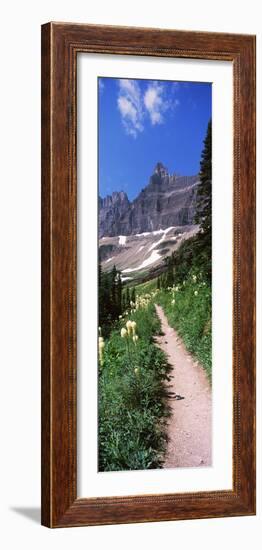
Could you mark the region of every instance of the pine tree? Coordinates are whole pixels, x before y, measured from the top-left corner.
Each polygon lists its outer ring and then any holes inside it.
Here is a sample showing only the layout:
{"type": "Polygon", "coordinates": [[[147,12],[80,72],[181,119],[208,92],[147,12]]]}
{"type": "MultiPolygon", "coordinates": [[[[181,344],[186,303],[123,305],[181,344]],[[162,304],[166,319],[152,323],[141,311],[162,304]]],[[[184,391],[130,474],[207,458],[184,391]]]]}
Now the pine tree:
{"type": "Polygon", "coordinates": [[[114,265],[110,273],[110,281],[111,293],[110,291],[111,297],[111,308],[110,313],[113,320],[117,317],[117,294],[116,287],[117,275],[117,271],[115,265],[114,265]]]}
{"type": "Polygon", "coordinates": [[[129,310],[130,306],[130,294],[129,287],[127,287],[126,292],[126,306],[129,310]]]}
{"type": "Polygon", "coordinates": [[[195,222],[199,224],[203,232],[211,234],[212,222],[212,148],[212,128],[211,121],[209,121],[206,136],[204,142],[204,148],[201,155],[200,170],[199,177],[200,175],[200,182],[197,193],[197,204],[195,222]]]}
{"type": "Polygon", "coordinates": [[[131,293],[131,300],[134,304],[136,300],[136,292],[135,287],[133,287],[131,293]]]}
{"type": "Polygon", "coordinates": [[[173,264],[173,260],[171,255],[167,260],[167,265],[166,282],[166,286],[168,287],[172,287],[174,283],[174,277],[173,264]]]}
{"type": "Polygon", "coordinates": [[[117,316],[118,316],[122,314],[122,283],[121,274],[118,270],[116,278],[116,310],[117,316]]]}
{"type": "Polygon", "coordinates": [[[204,148],[201,156],[200,169],[200,183],[198,187],[196,201],[196,208],[195,223],[200,224],[200,230],[199,237],[196,241],[196,250],[195,250],[199,265],[205,269],[207,275],[211,278],[212,241],[212,124],[209,120],[206,136],[204,142],[204,148]]]}
{"type": "Polygon", "coordinates": [[[126,296],[124,292],[122,292],[122,311],[125,311],[126,309],[126,296]]]}

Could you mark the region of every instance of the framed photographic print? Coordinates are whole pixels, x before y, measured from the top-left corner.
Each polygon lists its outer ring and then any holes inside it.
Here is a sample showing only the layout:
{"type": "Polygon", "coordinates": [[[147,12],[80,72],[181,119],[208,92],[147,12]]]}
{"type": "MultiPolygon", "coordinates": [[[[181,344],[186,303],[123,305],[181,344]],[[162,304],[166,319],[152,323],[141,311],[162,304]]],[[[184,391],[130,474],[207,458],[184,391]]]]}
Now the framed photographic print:
{"type": "Polygon", "coordinates": [[[217,517],[255,514],[255,36],[59,23],[49,23],[42,26],[42,524],[57,527],[217,517]]]}

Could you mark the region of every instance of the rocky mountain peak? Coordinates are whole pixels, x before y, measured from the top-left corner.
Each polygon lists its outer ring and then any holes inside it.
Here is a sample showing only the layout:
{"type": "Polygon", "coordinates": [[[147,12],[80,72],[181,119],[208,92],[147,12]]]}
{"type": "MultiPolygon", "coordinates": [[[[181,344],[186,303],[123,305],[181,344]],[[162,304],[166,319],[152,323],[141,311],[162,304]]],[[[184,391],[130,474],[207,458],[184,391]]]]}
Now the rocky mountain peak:
{"type": "Polygon", "coordinates": [[[158,162],[155,167],[154,172],[154,174],[156,174],[162,178],[168,176],[168,171],[166,167],[160,162],[158,162]]]}
{"type": "Polygon", "coordinates": [[[124,202],[128,201],[128,199],[127,195],[124,191],[120,191],[120,192],[117,191],[112,193],[112,199],[113,203],[116,202],[124,202]]]}
{"type": "Polygon", "coordinates": [[[104,198],[99,197],[99,207],[101,208],[105,208],[116,207],[119,205],[120,207],[129,205],[129,201],[126,193],[123,191],[117,192],[119,191],[116,191],[111,194],[113,195],[108,195],[104,198]]]}
{"type": "Polygon", "coordinates": [[[195,201],[197,186],[199,182],[199,176],[180,176],[170,175],[166,167],[159,161],[156,165],[147,185],[132,202],[129,201],[126,193],[122,191],[112,193],[112,195],[99,200],[99,236],[135,235],[140,233],[153,231],[166,228],[173,226],[189,225],[193,223],[195,212],[195,201]]]}

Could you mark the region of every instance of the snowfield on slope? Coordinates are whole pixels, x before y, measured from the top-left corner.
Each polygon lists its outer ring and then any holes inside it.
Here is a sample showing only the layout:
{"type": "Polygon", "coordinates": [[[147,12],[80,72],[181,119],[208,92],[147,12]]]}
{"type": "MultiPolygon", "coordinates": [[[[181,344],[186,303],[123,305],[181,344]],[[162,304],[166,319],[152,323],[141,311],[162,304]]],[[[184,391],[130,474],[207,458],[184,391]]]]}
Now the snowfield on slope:
{"type": "Polygon", "coordinates": [[[125,275],[133,273],[135,278],[139,277],[139,274],[146,270],[154,269],[161,265],[164,257],[168,256],[179,247],[182,242],[196,234],[198,230],[198,226],[170,226],[165,229],[161,229],[148,232],[125,236],[126,235],[120,235],[113,237],[102,237],[99,242],[102,251],[104,248],[102,266],[103,270],[110,271],[114,266],[125,275]]]}

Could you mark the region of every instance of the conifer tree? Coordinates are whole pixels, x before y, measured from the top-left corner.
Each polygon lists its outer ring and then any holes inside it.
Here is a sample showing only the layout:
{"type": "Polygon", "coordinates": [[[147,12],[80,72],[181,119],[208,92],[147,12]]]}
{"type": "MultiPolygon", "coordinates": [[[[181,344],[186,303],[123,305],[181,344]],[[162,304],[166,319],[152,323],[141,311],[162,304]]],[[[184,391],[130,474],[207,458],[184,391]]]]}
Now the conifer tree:
{"type": "Polygon", "coordinates": [[[122,292],[122,311],[125,311],[126,309],[126,297],[125,292],[122,292]]]}
{"type": "Polygon", "coordinates": [[[200,169],[200,183],[198,187],[196,201],[196,208],[195,223],[200,224],[200,232],[199,237],[196,241],[196,255],[199,261],[199,265],[205,269],[207,275],[211,277],[212,238],[212,124],[210,119],[208,126],[205,139],[203,151],[201,156],[200,169]]]}
{"type": "Polygon", "coordinates": [[[118,270],[116,278],[116,312],[117,316],[121,315],[122,313],[122,283],[121,274],[118,270]]]}
{"type": "Polygon", "coordinates": [[[166,288],[172,286],[173,286],[174,280],[174,272],[173,267],[174,263],[173,259],[173,255],[171,255],[165,258],[165,262],[167,269],[164,278],[164,287],[166,288]]]}
{"type": "Polygon", "coordinates": [[[135,287],[132,287],[131,296],[131,300],[134,304],[136,300],[136,294],[135,287]]]}
{"type": "Polygon", "coordinates": [[[129,310],[130,307],[130,294],[129,287],[127,287],[126,292],[126,305],[129,310]]]}

